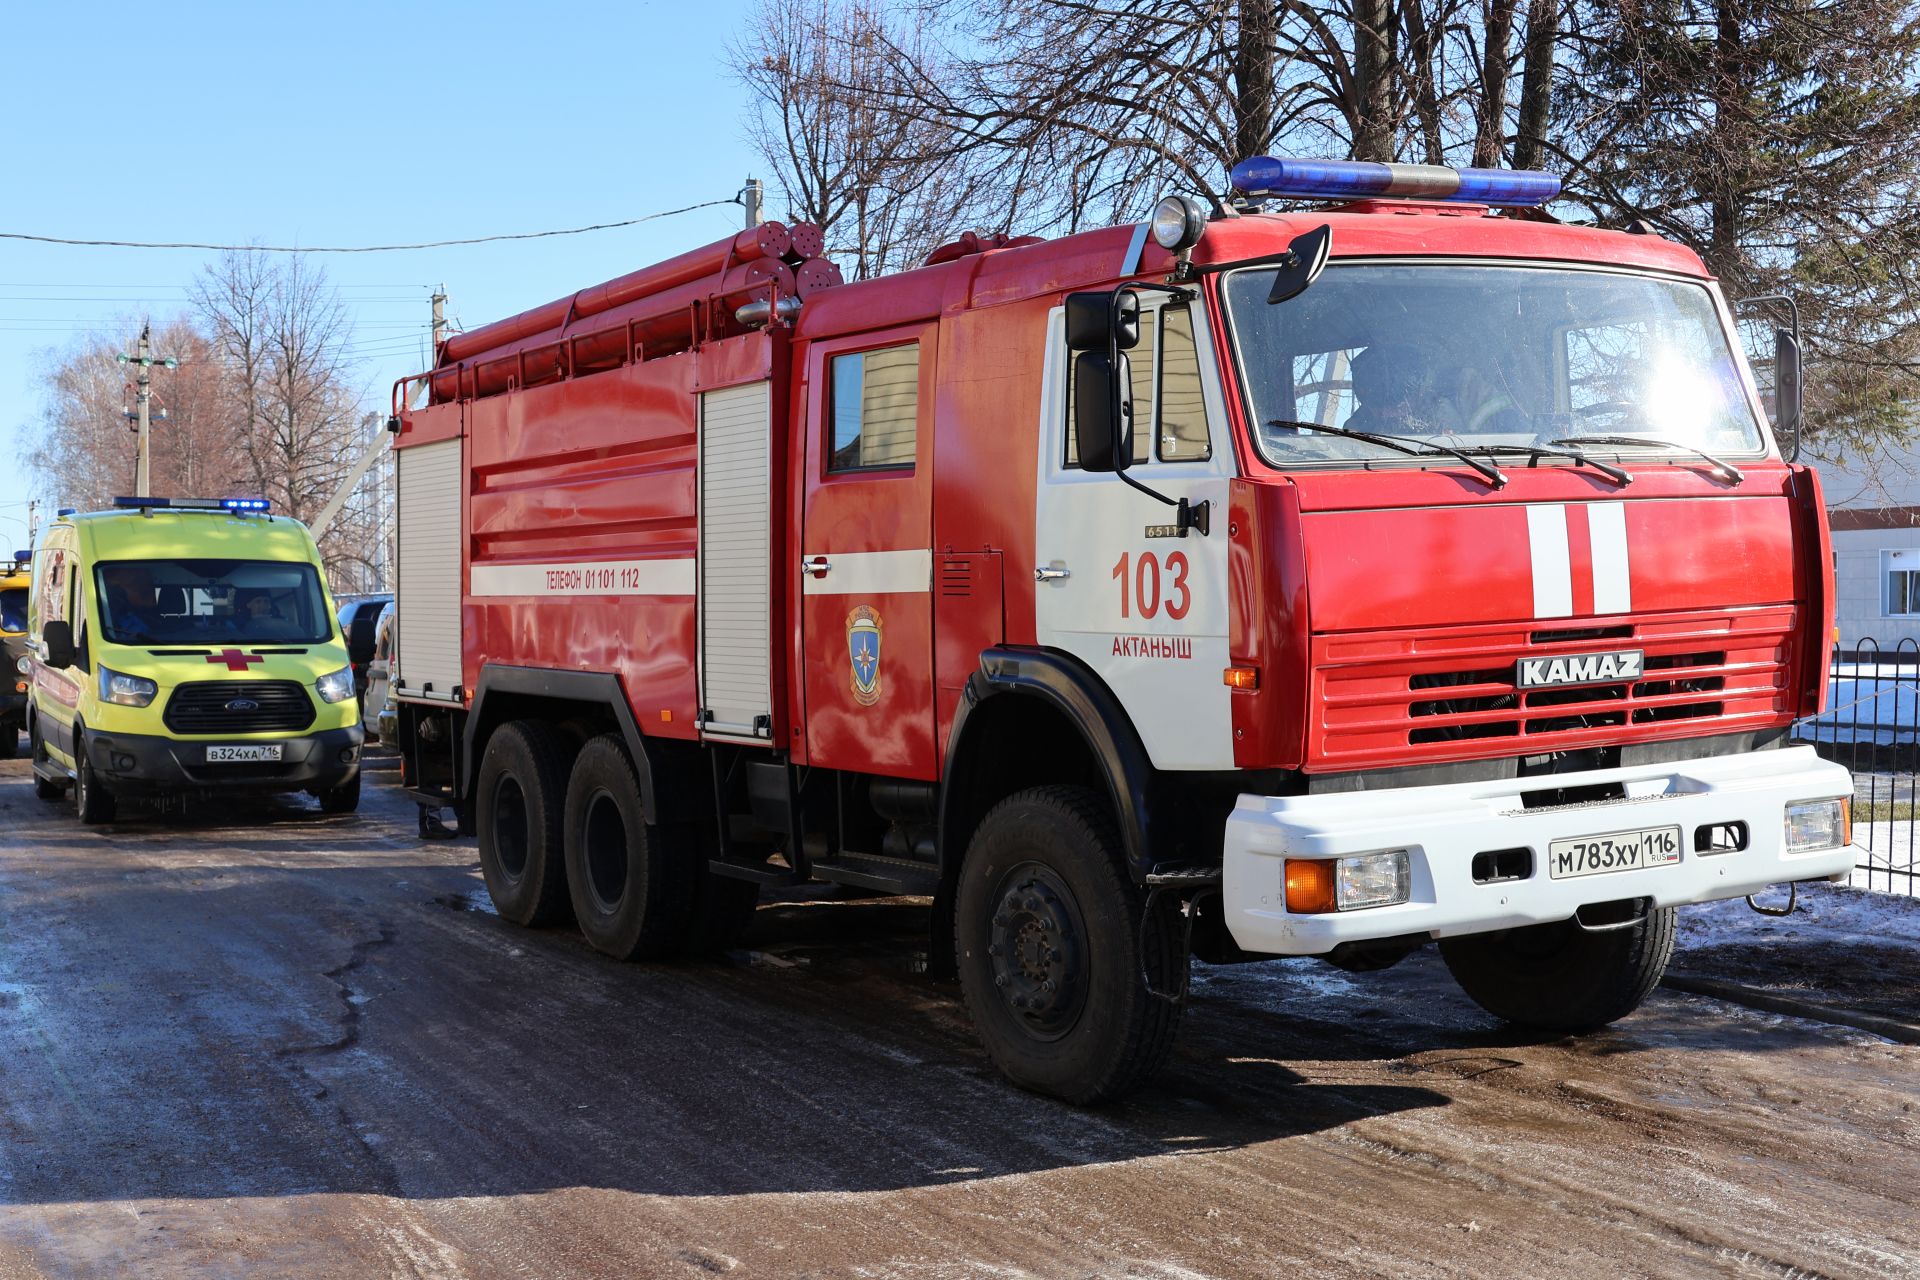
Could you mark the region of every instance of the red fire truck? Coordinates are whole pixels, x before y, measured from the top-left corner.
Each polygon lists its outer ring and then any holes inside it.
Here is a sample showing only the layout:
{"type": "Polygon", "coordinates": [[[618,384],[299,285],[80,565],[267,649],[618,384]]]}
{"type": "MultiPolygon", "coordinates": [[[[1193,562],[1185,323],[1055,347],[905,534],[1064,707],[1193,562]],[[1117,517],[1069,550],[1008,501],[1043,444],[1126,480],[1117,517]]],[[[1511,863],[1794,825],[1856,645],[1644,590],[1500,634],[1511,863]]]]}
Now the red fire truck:
{"type": "MultiPolygon", "coordinates": [[[[1849,775],[1786,739],[1791,721],[1821,707],[1833,584],[1819,483],[1776,444],[1726,304],[1695,254],[1652,233],[1562,225],[1540,208],[1556,187],[1549,175],[1263,159],[1240,166],[1231,207],[1168,199],[1149,222],[1050,239],[965,236],[915,270],[849,284],[819,258],[818,229],[769,224],[444,342],[434,369],[395,388],[400,564],[395,696],[406,786],[477,831],[484,879],[501,916],[525,926],[574,921],[594,948],[623,959],[725,946],[749,920],[761,885],[811,880],[932,899],[932,969],[957,977],[986,1053],[1013,1082],[1080,1102],[1114,1097],[1167,1054],[1190,964],[1315,955],[1347,968],[1382,968],[1432,940],[1469,996],[1498,1016],[1537,1028],[1591,1029],[1635,1009],[1669,959],[1676,907],[1847,870],[1849,775]]],[[[1798,347],[1782,332],[1775,376],[1785,419],[1797,419],[1798,347]]]]}

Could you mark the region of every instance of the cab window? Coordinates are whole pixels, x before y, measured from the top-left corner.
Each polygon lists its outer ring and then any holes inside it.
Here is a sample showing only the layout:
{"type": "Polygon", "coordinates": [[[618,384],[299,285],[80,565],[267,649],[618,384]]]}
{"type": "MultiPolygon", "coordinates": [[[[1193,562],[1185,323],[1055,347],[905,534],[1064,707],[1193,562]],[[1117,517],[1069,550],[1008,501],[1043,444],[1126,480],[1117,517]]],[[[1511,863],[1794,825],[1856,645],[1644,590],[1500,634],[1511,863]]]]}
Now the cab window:
{"type": "MultiPolygon", "coordinates": [[[[1212,457],[1192,317],[1188,307],[1170,306],[1143,313],[1139,343],[1126,354],[1128,360],[1129,397],[1134,417],[1131,459],[1136,465],[1154,458],[1163,462],[1203,461],[1212,457]]],[[[1065,466],[1079,466],[1071,377],[1067,378],[1065,466]]]]}
{"type": "Polygon", "coordinates": [[[911,468],[915,461],[917,442],[917,398],[919,375],[919,344],[915,343],[833,356],[829,376],[829,418],[831,438],[827,470],[831,473],[884,468],[911,468]]]}
{"type": "Polygon", "coordinates": [[[15,633],[25,632],[27,624],[28,589],[15,587],[0,590],[0,631],[15,633]]]}

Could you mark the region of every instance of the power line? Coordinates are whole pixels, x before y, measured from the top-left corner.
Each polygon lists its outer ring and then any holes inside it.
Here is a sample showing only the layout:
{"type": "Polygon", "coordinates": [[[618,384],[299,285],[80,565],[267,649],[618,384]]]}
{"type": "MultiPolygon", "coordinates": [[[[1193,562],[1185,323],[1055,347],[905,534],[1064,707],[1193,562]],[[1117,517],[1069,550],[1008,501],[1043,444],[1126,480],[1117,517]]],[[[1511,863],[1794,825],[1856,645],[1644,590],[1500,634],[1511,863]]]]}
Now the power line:
{"type": "Polygon", "coordinates": [[[631,226],[688,212],[738,202],[733,198],[712,200],[631,219],[573,228],[523,233],[511,233],[419,243],[345,247],[313,247],[202,243],[198,242],[137,242],[117,240],[76,239],[14,232],[0,232],[0,239],[83,247],[115,247],[145,249],[181,249],[244,252],[301,253],[325,253],[344,254],[417,250],[572,235],[631,226]]]}

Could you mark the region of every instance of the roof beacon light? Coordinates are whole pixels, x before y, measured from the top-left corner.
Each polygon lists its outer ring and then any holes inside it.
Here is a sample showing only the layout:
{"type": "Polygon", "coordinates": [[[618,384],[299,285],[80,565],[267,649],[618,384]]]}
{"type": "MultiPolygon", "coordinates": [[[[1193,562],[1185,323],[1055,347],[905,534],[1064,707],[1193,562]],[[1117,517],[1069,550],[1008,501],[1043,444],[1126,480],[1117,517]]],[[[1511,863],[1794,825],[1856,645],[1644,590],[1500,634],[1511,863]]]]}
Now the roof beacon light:
{"type": "Polygon", "coordinates": [[[236,498],[212,499],[120,496],[114,499],[114,507],[124,509],[162,509],[240,512],[267,512],[270,506],[269,500],[262,498],[236,498]]]}
{"type": "Polygon", "coordinates": [[[1156,243],[1169,252],[1179,253],[1193,247],[1202,238],[1207,226],[1207,209],[1198,202],[1188,197],[1175,195],[1163,199],[1155,206],[1150,221],[1151,234],[1156,243]]]}
{"type": "Polygon", "coordinates": [[[1540,171],[1491,169],[1255,156],[1234,165],[1230,175],[1233,189],[1249,197],[1346,200],[1377,197],[1424,199],[1503,206],[1528,207],[1543,205],[1560,194],[1560,176],[1540,171]]]}

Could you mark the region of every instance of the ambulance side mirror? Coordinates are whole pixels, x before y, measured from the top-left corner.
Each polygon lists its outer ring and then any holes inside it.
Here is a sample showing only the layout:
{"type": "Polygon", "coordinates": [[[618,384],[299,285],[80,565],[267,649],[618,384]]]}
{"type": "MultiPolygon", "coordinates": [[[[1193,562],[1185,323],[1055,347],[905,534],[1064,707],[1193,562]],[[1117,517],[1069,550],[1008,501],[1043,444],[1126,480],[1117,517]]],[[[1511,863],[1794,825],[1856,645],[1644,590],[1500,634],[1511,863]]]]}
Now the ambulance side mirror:
{"type": "Polygon", "coordinates": [[[42,640],[45,664],[56,669],[68,669],[74,666],[77,659],[71,622],[64,620],[53,620],[45,623],[42,629],[42,640]]]}
{"type": "Polygon", "coordinates": [[[1124,353],[1118,355],[1117,377],[1104,350],[1082,352],[1075,356],[1073,374],[1074,421],[1080,467],[1089,472],[1111,472],[1125,469],[1132,460],[1132,411],[1124,398],[1131,386],[1129,359],[1124,353]]]}
{"type": "Polygon", "coordinates": [[[1778,329],[1775,334],[1774,379],[1775,388],[1774,424],[1783,457],[1790,461],[1797,459],[1802,436],[1803,400],[1803,362],[1800,341],[1789,329],[1778,329]]]}

